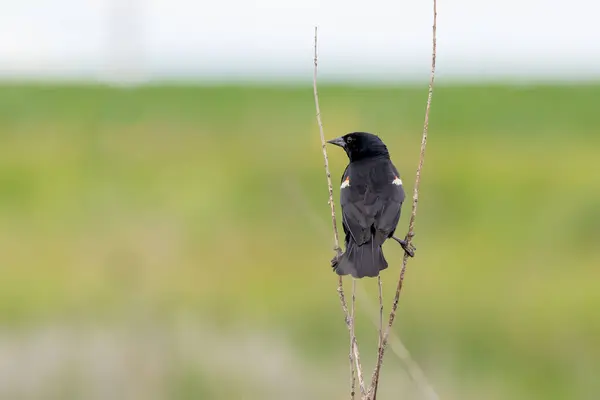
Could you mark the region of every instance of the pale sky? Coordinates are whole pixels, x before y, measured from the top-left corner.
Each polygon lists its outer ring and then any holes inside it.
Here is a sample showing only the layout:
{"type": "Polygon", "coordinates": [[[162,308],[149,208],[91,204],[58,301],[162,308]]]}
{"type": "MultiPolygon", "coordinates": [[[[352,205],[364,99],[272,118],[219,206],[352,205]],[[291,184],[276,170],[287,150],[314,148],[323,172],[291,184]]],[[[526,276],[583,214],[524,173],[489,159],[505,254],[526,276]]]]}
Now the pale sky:
{"type": "MultiPolygon", "coordinates": [[[[432,3],[428,0],[395,1],[387,0],[358,1],[354,0],[98,0],[0,0],[0,74],[7,76],[82,76],[104,78],[117,68],[127,68],[138,78],[190,76],[208,80],[239,78],[282,78],[307,79],[312,75],[313,28],[319,25],[320,73],[323,79],[388,79],[427,78],[429,71],[431,44],[432,3]]],[[[597,16],[600,11],[600,3],[593,0],[507,0],[494,2],[479,0],[438,0],[438,76],[455,77],[483,76],[502,77],[558,76],[567,79],[600,78],[600,27],[597,16]]]]}

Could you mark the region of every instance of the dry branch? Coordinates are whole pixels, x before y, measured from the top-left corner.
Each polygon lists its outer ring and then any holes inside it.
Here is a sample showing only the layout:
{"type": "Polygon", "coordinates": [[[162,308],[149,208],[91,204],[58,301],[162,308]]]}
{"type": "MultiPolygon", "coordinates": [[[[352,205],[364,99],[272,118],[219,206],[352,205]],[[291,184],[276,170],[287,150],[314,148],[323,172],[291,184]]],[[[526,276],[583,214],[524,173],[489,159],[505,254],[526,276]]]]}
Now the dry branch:
{"type": "MultiPolygon", "coordinates": [[[[416,361],[411,357],[410,353],[402,341],[401,338],[391,331],[388,337],[388,342],[392,351],[403,363],[410,378],[417,384],[425,399],[430,400],[439,400],[439,397],[426,377],[424,373],[416,361]]],[[[369,316],[374,326],[378,326],[377,316],[373,313],[374,305],[369,299],[365,290],[361,288],[359,295],[365,300],[360,305],[369,316]]]]}
{"type": "MultiPolygon", "coordinates": [[[[349,314],[343,288],[343,280],[341,275],[338,279],[338,292],[347,327],[350,335],[350,365],[352,377],[351,378],[351,399],[353,399],[355,391],[354,368],[356,364],[356,371],[362,396],[363,398],[366,393],[360,360],[358,345],[354,330],[355,282],[353,278],[352,295],[352,314],[349,314]]],[[[317,74],[318,66],[317,47],[317,27],[315,27],[314,44],[314,64],[313,85],[314,97],[316,109],[316,116],[319,127],[322,151],[324,159],[324,165],[327,179],[329,195],[329,203],[331,211],[334,239],[334,250],[338,256],[342,253],[339,244],[339,236],[337,226],[334,201],[333,200],[333,188],[329,166],[324,133],[319,104],[317,85],[317,74]]]]}
{"type": "MultiPolygon", "coordinates": [[[[354,340],[351,338],[355,338],[355,307],[356,287],[356,283],[354,279],[352,282],[352,292],[351,303],[350,318],[352,322],[352,329],[350,333],[350,354],[349,352],[351,379],[351,400],[354,400],[355,397],[356,377],[354,370],[354,362],[353,358],[354,344],[354,340]]],[[[364,388],[364,381],[363,386],[364,388]]]]}
{"type": "MultiPolygon", "coordinates": [[[[413,194],[412,210],[409,222],[409,228],[406,237],[407,243],[410,247],[412,239],[414,235],[414,226],[417,209],[419,184],[425,155],[429,122],[429,116],[433,90],[435,74],[436,56],[436,38],[437,16],[437,1],[433,0],[433,22],[432,31],[433,35],[432,44],[432,55],[431,72],[427,102],[426,107],[419,162],[416,173],[415,184],[413,194]]],[[[409,256],[405,253],[403,259],[402,266],[390,315],[388,325],[378,352],[378,356],[376,366],[372,378],[371,386],[368,393],[372,395],[372,399],[376,400],[377,390],[382,362],[390,331],[392,327],[395,317],[406,270],[407,263],[409,256]]]]}
{"type": "Polygon", "coordinates": [[[382,276],[378,275],[378,292],[379,308],[379,312],[378,335],[378,352],[380,347],[381,348],[383,340],[383,299],[382,282],[381,277],[382,276]]]}
{"type": "MultiPolygon", "coordinates": [[[[439,397],[416,361],[411,357],[410,353],[399,336],[392,331],[390,331],[388,339],[389,347],[396,355],[404,365],[410,378],[417,384],[423,394],[423,398],[429,400],[439,400],[439,397]]],[[[288,180],[284,184],[284,189],[287,197],[290,202],[294,202],[298,209],[301,209],[314,228],[319,231],[322,235],[326,234],[328,230],[322,220],[317,217],[317,213],[312,209],[306,200],[305,195],[299,188],[300,184],[297,182],[292,182],[288,180]]],[[[379,325],[378,319],[380,316],[374,313],[374,303],[370,301],[368,294],[362,286],[357,286],[358,295],[363,299],[361,306],[375,327],[379,325]]]]}

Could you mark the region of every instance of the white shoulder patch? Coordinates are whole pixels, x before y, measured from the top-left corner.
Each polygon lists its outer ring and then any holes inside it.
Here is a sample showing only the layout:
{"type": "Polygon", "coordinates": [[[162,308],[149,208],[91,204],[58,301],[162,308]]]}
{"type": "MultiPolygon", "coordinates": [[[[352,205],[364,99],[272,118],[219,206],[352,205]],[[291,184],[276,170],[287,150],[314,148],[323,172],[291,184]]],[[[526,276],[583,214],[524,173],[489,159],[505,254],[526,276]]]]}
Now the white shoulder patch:
{"type": "Polygon", "coordinates": [[[345,188],[349,186],[350,186],[350,181],[348,176],[346,179],[346,180],[343,181],[341,185],[341,189],[345,188]]]}
{"type": "Polygon", "coordinates": [[[392,184],[399,186],[402,185],[402,181],[399,177],[395,177],[395,178],[392,182],[392,184]]]}

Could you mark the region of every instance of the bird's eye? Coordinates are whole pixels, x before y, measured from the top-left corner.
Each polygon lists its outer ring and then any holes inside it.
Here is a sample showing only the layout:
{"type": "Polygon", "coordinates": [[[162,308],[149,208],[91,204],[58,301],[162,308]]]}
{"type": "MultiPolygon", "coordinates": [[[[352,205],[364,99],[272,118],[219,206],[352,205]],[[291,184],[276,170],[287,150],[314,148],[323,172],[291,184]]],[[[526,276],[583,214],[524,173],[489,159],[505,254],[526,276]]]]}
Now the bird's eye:
{"type": "Polygon", "coordinates": [[[346,140],[347,143],[351,143],[354,139],[352,137],[348,137],[346,140]]]}

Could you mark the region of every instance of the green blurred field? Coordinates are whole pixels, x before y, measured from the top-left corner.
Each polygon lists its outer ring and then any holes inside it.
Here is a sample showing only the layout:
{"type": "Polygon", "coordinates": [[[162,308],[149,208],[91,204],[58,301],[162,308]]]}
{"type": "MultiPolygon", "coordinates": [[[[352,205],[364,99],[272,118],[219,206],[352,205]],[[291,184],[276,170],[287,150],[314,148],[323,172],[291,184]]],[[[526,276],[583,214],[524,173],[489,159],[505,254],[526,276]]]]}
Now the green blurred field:
{"type": "MultiPolygon", "coordinates": [[[[4,85],[0,90],[0,357],[18,359],[10,344],[16,340],[21,346],[48,327],[92,327],[113,333],[134,326],[133,344],[166,332],[151,348],[172,363],[152,376],[161,385],[152,395],[113,393],[109,398],[290,398],[347,398],[347,336],[336,292],[336,278],[327,265],[333,254],[325,178],[311,87],[150,87],[138,89],[4,85]],[[196,358],[171,357],[181,342],[174,333],[182,315],[196,327],[183,353],[204,345],[196,358]],[[248,338],[249,344],[221,370],[202,364],[226,359],[221,349],[233,350],[248,338]],[[269,367],[286,375],[275,379],[244,377],[244,373],[269,367]],[[283,391],[271,390],[277,381],[283,391]],[[230,370],[237,363],[239,375],[230,370]]],[[[600,390],[600,289],[600,126],[597,119],[600,86],[438,86],[434,92],[429,139],[416,227],[417,257],[410,262],[395,329],[443,399],[596,399],[600,390]]],[[[369,88],[321,86],[320,96],[325,132],[329,138],[360,129],[380,134],[388,145],[408,192],[412,193],[426,99],[425,87],[369,88]]],[[[365,366],[370,375],[377,343],[375,328],[369,318],[376,316],[376,280],[360,282],[358,330],[365,366]]],[[[387,353],[383,391],[390,398],[418,398],[396,355],[387,353]]],[[[88,398],[85,385],[65,373],[60,387],[38,385],[47,398],[88,398]]],[[[388,311],[402,254],[394,243],[385,245],[390,267],[383,276],[388,311]]],[[[336,183],[347,161],[339,149],[330,149],[330,163],[336,183]]],[[[21,393],[19,384],[0,384],[0,393],[21,393]]],[[[410,204],[405,205],[399,233],[406,231],[410,204]]],[[[128,385],[142,388],[148,376],[143,373],[128,385]]],[[[46,357],[44,351],[32,351],[34,363],[46,357]]],[[[27,366],[12,370],[27,375],[27,366]]]]}

